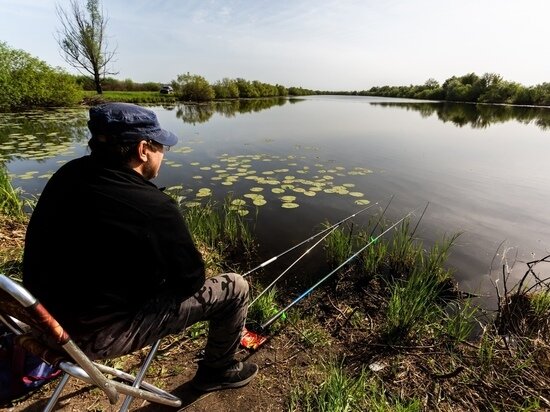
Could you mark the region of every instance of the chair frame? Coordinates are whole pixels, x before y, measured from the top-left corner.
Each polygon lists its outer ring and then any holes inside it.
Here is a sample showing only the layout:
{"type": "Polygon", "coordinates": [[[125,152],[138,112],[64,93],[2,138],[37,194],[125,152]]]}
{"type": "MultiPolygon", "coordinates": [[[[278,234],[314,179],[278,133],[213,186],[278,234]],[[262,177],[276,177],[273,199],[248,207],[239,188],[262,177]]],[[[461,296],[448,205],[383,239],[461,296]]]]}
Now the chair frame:
{"type": "MultiPolygon", "coordinates": [[[[0,273],[0,321],[7,325],[19,338],[32,334],[31,342],[28,346],[22,345],[28,350],[64,372],[59,383],[55,389],[46,406],[44,411],[52,411],[70,377],[74,377],[99,388],[105,393],[111,405],[115,405],[119,399],[119,395],[127,396],[118,411],[127,411],[134,398],[142,399],[151,402],[176,407],[181,406],[181,399],[153,385],[142,381],[160,345],[160,340],[156,341],[151,347],[146,358],[135,376],[118,369],[95,362],[89,359],[61,326],[38,300],[20,283],[0,273]],[[39,336],[46,336],[54,340],[62,350],[56,353],[46,343],[41,341],[39,336]],[[108,375],[114,376],[118,380],[110,379],[108,375]]],[[[20,340],[23,345],[25,340],[20,340]]]]}

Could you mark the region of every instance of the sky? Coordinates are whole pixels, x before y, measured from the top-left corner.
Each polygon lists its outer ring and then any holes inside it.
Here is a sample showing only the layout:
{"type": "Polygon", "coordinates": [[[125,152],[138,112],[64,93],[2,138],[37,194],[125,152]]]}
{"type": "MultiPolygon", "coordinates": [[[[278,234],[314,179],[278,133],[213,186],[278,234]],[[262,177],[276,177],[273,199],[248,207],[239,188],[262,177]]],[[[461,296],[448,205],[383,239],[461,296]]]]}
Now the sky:
{"type": "MultiPolygon", "coordinates": [[[[366,90],[373,86],[423,84],[429,77],[441,82],[454,75],[496,73],[508,80],[530,86],[550,81],[550,0],[225,0],[102,0],[103,11],[108,18],[107,32],[110,49],[116,48],[116,56],[112,66],[116,78],[167,83],[184,73],[201,75],[210,83],[227,78],[238,78],[325,91],[366,90]]],[[[0,40],[17,49],[21,49],[53,66],[59,66],[72,73],[77,73],[62,59],[56,40],[56,33],[60,26],[55,6],[68,7],[70,0],[0,0],[0,40]]]]}

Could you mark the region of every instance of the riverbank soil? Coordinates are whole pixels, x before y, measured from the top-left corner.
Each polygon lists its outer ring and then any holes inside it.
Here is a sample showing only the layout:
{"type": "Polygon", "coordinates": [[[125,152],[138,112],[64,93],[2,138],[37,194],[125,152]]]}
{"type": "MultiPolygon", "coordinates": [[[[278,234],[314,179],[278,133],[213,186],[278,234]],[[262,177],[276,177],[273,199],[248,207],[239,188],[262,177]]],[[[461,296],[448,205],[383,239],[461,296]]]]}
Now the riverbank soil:
{"type": "MultiPolygon", "coordinates": [[[[363,392],[369,399],[358,410],[391,410],[428,411],[550,411],[550,350],[548,329],[537,329],[540,333],[522,340],[494,333],[490,325],[482,328],[485,332],[481,337],[467,341],[449,337],[453,324],[444,332],[433,327],[425,327],[413,335],[393,339],[384,333],[388,304],[388,285],[386,281],[374,278],[366,279],[348,271],[336,275],[288,312],[285,320],[277,321],[278,331],[256,350],[242,349],[237,357],[259,364],[260,370],[256,378],[243,388],[219,391],[204,395],[194,392],[189,385],[205,342],[204,331],[188,329],[185,335],[165,339],[146,377],[147,381],[160,386],[181,398],[183,403],[181,410],[200,412],[267,411],[306,410],[303,398],[321,389],[327,378],[324,367],[328,363],[337,364],[346,375],[356,378],[362,371],[367,380],[363,392]]],[[[64,390],[56,410],[63,411],[113,411],[102,391],[72,379],[64,390]]],[[[0,411],[40,411],[56,386],[54,381],[27,398],[1,408],[0,411]]],[[[3,222],[2,227],[2,250],[11,250],[15,258],[24,238],[20,227],[3,222]]],[[[139,352],[110,362],[133,372],[145,353],[139,352]]],[[[131,407],[132,411],[163,411],[178,410],[136,400],[131,407]]],[[[459,293],[448,291],[452,298],[458,299],[459,293]]],[[[295,294],[285,293],[287,300],[295,294]]],[[[525,324],[520,316],[518,325],[525,324]]]]}

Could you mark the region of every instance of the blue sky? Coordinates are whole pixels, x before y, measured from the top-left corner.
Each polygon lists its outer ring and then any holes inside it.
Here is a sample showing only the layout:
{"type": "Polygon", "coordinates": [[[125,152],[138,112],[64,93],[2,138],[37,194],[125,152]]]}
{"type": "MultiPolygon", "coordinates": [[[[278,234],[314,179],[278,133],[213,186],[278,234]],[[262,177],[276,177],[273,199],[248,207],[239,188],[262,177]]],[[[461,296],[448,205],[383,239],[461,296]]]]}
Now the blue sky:
{"type": "MultiPolygon", "coordinates": [[[[229,77],[324,90],[364,90],[373,86],[421,84],[432,77],[441,82],[454,74],[496,72],[508,80],[528,85],[550,82],[550,0],[268,0],[244,1],[194,0],[102,0],[103,8],[109,19],[108,32],[110,45],[117,46],[117,55],[113,67],[120,79],[130,78],[138,82],[152,81],[167,82],[186,72],[202,75],[211,83],[229,77]]],[[[54,36],[59,24],[54,4],[67,5],[70,0],[0,0],[0,39],[13,48],[22,49],[54,66],[60,66],[74,72],[62,59],[54,36]]]]}

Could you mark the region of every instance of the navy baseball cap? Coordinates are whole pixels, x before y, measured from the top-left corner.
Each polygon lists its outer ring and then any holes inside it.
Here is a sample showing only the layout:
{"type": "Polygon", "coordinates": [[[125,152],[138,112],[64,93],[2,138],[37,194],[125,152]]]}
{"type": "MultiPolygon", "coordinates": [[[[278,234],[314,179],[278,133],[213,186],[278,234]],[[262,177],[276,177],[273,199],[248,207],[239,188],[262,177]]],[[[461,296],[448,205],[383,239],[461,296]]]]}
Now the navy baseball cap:
{"type": "Polygon", "coordinates": [[[156,115],[152,110],[134,104],[114,102],[98,105],[89,109],[89,116],[88,127],[93,136],[98,135],[112,136],[124,143],[137,142],[150,139],[162,145],[173,146],[178,142],[178,137],[171,132],[161,128],[156,115]]]}

